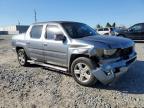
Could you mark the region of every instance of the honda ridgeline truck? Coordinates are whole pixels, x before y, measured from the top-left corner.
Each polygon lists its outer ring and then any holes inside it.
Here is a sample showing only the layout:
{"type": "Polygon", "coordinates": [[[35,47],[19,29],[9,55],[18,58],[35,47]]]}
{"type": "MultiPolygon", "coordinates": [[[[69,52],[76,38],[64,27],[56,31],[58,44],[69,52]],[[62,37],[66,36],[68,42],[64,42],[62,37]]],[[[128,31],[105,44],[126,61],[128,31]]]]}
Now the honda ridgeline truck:
{"type": "Polygon", "coordinates": [[[32,24],[27,31],[26,34],[21,34],[13,37],[12,40],[13,49],[17,52],[18,60],[21,66],[25,66],[32,63],[41,65],[60,70],[65,71],[71,74],[76,81],[80,84],[86,86],[90,86],[94,84],[98,81],[104,84],[108,84],[112,82],[115,78],[122,74],[127,72],[129,67],[136,59],[135,45],[133,41],[127,38],[111,36],[107,37],[101,36],[95,32],[95,30],[85,24],[77,22],[61,21],[55,21],[51,22],[45,22],[32,24]]]}

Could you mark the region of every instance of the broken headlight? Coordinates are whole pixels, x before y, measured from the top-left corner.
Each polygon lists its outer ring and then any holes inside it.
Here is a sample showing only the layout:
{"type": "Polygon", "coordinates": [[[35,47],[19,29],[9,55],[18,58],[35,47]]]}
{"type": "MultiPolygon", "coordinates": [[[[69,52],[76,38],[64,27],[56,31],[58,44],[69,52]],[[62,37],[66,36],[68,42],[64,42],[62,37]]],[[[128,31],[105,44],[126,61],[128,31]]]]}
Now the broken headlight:
{"type": "Polygon", "coordinates": [[[110,49],[108,50],[104,49],[104,55],[109,56],[114,55],[116,53],[117,49],[110,49]]]}

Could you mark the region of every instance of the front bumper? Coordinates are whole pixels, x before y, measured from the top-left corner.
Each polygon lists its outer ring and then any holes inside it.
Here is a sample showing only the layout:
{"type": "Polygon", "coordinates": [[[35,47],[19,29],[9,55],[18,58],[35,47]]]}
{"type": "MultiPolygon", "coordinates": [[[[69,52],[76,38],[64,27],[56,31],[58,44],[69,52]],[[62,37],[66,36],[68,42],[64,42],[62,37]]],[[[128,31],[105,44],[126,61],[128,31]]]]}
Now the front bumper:
{"type": "Polygon", "coordinates": [[[128,58],[129,59],[116,58],[118,59],[108,60],[102,60],[100,63],[100,64],[99,68],[98,68],[92,72],[93,74],[101,83],[106,84],[111,83],[114,79],[123,74],[127,72],[130,65],[136,61],[137,56],[135,55],[138,55],[134,52],[135,53],[130,54],[128,58]]]}

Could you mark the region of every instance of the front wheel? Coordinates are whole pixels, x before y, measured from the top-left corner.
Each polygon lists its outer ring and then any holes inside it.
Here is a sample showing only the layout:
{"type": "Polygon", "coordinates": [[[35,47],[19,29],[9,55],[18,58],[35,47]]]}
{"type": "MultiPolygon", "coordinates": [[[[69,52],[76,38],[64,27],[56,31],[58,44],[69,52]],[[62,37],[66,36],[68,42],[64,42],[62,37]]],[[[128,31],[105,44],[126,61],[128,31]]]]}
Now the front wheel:
{"type": "Polygon", "coordinates": [[[76,82],[77,82],[82,85],[86,86],[90,86],[94,85],[97,81],[95,77],[92,73],[92,70],[96,68],[95,63],[92,62],[89,58],[81,57],[79,58],[78,58],[75,60],[73,62],[71,66],[71,71],[72,75],[76,82]]]}
{"type": "Polygon", "coordinates": [[[25,53],[24,49],[20,49],[17,51],[17,55],[19,63],[21,66],[27,66],[28,65],[27,58],[27,57],[25,53]]]}

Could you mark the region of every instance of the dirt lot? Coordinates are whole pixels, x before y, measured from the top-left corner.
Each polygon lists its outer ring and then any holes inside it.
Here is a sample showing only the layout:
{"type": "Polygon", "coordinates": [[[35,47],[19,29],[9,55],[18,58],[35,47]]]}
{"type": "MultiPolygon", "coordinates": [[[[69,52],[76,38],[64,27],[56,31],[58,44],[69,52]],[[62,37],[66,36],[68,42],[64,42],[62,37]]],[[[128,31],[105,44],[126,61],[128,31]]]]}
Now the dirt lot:
{"type": "Polygon", "coordinates": [[[4,40],[0,36],[0,108],[49,108],[47,107],[54,108],[96,108],[94,107],[110,108],[137,107],[144,107],[144,47],[144,43],[136,43],[136,47],[138,55],[138,60],[133,64],[129,70],[129,72],[110,85],[109,86],[105,86],[99,83],[93,87],[84,87],[78,84],[74,81],[72,77],[65,75],[60,72],[47,69],[43,67],[32,65],[28,67],[23,67],[19,66],[18,61],[17,63],[16,55],[11,49],[10,40],[8,36],[4,40]]]}

